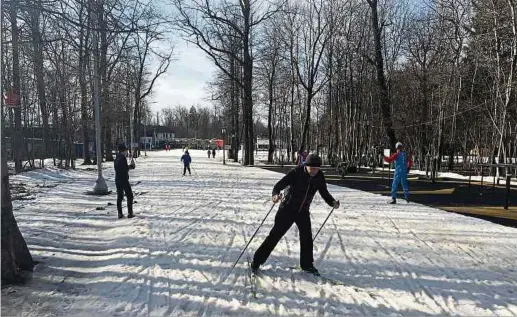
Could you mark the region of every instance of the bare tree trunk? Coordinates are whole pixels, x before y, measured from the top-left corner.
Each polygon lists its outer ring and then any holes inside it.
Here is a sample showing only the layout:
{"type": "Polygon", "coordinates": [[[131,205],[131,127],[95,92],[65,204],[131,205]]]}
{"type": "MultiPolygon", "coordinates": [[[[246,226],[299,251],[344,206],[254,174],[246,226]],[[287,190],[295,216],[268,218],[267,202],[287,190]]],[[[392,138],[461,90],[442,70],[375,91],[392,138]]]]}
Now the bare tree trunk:
{"type": "Polygon", "coordinates": [[[312,100],[314,95],[313,94],[312,87],[308,87],[307,90],[307,94],[306,105],[305,118],[303,126],[301,141],[299,151],[303,151],[305,149],[310,147],[310,143],[306,141],[308,141],[308,136],[310,132],[310,117],[312,100]]]}
{"type": "Polygon", "coordinates": [[[18,96],[17,106],[14,108],[16,133],[11,137],[15,164],[15,169],[16,173],[20,173],[22,170],[22,140],[23,136],[21,122],[21,108],[20,77],[19,54],[19,32],[17,24],[17,13],[16,0],[11,5],[10,15],[11,23],[13,59],[13,91],[11,92],[18,96]]]}
{"type": "Polygon", "coordinates": [[[252,89],[253,69],[253,62],[250,49],[251,29],[251,0],[245,0],[241,2],[241,7],[244,19],[243,38],[243,69],[244,93],[243,108],[244,122],[243,122],[245,130],[244,139],[245,146],[246,148],[244,160],[244,165],[254,165],[254,143],[255,145],[254,134],[253,107],[253,102],[252,97],[253,93],[252,89]]]}
{"type": "MultiPolygon", "coordinates": [[[[233,78],[238,77],[237,73],[239,68],[238,63],[236,63],[234,55],[229,55],[230,63],[230,69],[231,73],[230,84],[231,89],[230,93],[231,111],[232,124],[231,128],[232,138],[231,142],[232,154],[231,158],[236,162],[238,162],[239,144],[239,122],[240,96],[240,87],[233,78]]],[[[238,54],[238,46],[232,43],[232,51],[235,55],[238,54]]]]}
{"type": "Polygon", "coordinates": [[[43,51],[43,45],[42,36],[40,31],[39,18],[41,11],[41,0],[38,0],[38,8],[31,8],[30,16],[31,24],[31,30],[34,53],[34,70],[37,86],[38,98],[41,114],[43,125],[43,139],[45,158],[48,158],[48,150],[50,145],[49,140],[49,117],[47,108],[44,76],[43,51]]]}
{"type": "MultiPolygon", "coordinates": [[[[294,131],[295,120],[294,119],[295,96],[296,76],[296,72],[295,67],[293,62],[291,64],[291,78],[290,101],[289,117],[290,121],[289,131],[290,139],[290,161],[295,163],[295,151],[296,147],[294,131]]],[[[292,62],[294,59],[294,39],[291,35],[290,42],[290,59],[292,62]]]]}
{"type": "Polygon", "coordinates": [[[396,138],[395,133],[392,127],[391,114],[391,100],[384,71],[384,63],[382,51],[382,44],[381,40],[382,34],[382,27],[379,23],[378,10],[378,0],[366,0],[369,4],[371,8],[371,16],[375,48],[375,60],[377,75],[377,81],[380,91],[381,96],[380,99],[380,104],[383,120],[383,125],[391,147],[395,149],[396,138]]]}
{"type": "Polygon", "coordinates": [[[19,229],[13,213],[13,208],[11,200],[11,195],[9,185],[9,179],[7,161],[4,151],[2,147],[1,163],[2,165],[1,172],[2,176],[1,187],[2,187],[1,194],[1,275],[2,285],[19,282],[23,281],[22,271],[32,271],[34,266],[32,257],[25,241],[19,229]]]}
{"type": "Polygon", "coordinates": [[[65,72],[64,70],[66,66],[66,61],[63,48],[61,50],[61,55],[59,59],[57,59],[61,61],[61,66],[58,66],[57,73],[59,77],[60,88],[58,92],[58,99],[61,106],[61,122],[62,122],[60,130],[62,135],[64,139],[64,149],[62,158],[66,159],[65,160],[65,168],[69,168],[69,156],[71,144],[69,142],[71,132],[67,130],[69,128],[68,121],[72,119],[68,112],[68,101],[66,97],[66,91],[65,72]]]}
{"type": "Polygon", "coordinates": [[[268,156],[268,163],[272,164],[273,160],[273,156],[275,149],[275,143],[273,125],[272,121],[273,119],[273,109],[274,103],[273,105],[274,92],[273,88],[274,86],[275,70],[275,66],[273,66],[271,75],[270,76],[268,86],[268,97],[269,101],[268,108],[268,137],[269,141],[268,156]]]}

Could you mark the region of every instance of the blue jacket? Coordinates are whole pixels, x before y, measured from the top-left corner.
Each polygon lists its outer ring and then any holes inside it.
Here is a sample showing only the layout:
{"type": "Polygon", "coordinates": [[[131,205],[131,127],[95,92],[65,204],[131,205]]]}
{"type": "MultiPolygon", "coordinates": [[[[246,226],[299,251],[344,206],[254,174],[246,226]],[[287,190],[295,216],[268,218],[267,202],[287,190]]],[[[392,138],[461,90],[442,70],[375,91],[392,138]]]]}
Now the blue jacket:
{"type": "Polygon", "coordinates": [[[184,165],[191,165],[189,164],[193,161],[192,160],[189,154],[186,154],[182,155],[182,156],[180,160],[183,161],[184,165]]]}
{"type": "Polygon", "coordinates": [[[395,162],[395,173],[401,174],[402,175],[406,175],[409,169],[411,169],[412,165],[412,160],[410,155],[408,155],[406,151],[398,151],[389,157],[385,157],[385,161],[388,162],[395,162]]]}

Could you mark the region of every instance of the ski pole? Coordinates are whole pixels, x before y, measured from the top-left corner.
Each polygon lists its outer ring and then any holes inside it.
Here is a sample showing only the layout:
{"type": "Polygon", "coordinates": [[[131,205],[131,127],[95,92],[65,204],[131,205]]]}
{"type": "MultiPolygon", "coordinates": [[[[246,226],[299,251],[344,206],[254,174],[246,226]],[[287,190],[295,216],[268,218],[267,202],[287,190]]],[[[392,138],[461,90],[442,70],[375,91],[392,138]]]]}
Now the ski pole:
{"type": "Polygon", "coordinates": [[[244,253],[255,236],[267,218],[270,213],[273,209],[273,208],[276,204],[275,202],[271,207],[269,211],[266,215],[257,229],[245,247],[242,251],[235,263],[233,264],[232,269],[234,268],[244,253]]]}
{"type": "Polygon", "coordinates": [[[313,239],[313,243],[314,242],[319,233],[331,215],[335,209],[336,208],[332,208],[332,209],[323,223],[320,227],[313,239]]]}
{"type": "Polygon", "coordinates": [[[195,170],[193,166],[191,166],[192,171],[194,172],[195,176],[198,176],[198,174],[196,170],[195,170]]]}

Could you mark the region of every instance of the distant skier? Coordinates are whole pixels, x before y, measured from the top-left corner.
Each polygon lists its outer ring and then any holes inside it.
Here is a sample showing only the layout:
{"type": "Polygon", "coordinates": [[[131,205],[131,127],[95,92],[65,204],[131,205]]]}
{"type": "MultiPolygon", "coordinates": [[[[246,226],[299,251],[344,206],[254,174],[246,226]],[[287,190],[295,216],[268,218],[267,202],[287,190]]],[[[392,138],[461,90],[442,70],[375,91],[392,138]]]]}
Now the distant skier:
{"type": "Polygon", "coordinates": [[[311,230],[310,205],[317,190],[327,204],[335,208],[339,208],[340,203],[334,199],[328,191],[324,175],[320,168],[322,161],[320,157],[316,154],[312,154],[307,157],[304,166],[299,166],[293,169],[278,182],[274,187],[272,193],[272,200],[275,204],[281,200],[280,192],[288,186],[287,194],[281,203],[276,215],[274,225],[269,234],[265,240],[255,253],[251,267],[254,272],[257,272],[259,267],[265,262],[279,241],[295,222],[299,230],[301,251],[300,256],[300,266],[305,271],[314,274],[318,274],[318,270],[314,267],[312,234],[311,230]]]}
{"type": "Polygon", "coordinates": [[[183,176],[187,175],[186,174],[187,169],[189,173],[190,176],[191,174],[190,165],[192,160],[189,154],[188,150],[186,150],[184,154],[182,156],[180,160],[183,162],[184,166],[183,176]]]}
{"type": "Polygon", "coordinates": [[[216,155],[216,151],[215,148],[213,149],[212,150],[212,156],[214,159],[216,155]]]}
{"type": "Polygon", "coordinates": [[[115,177],[115,181],[117,192],[117,202],[118,218],[123,218],[124,216],[122,212],[122,201],[125,193],[127,198],[128,218],[134,217],[133,210],[133,194],[131,186],[129,182],[129,176],[128,171],[135,168],[135,164],[133,158],[130,165],[127,164],[128,149],[125,144],[120,144],[118,147],[118,154],[114,162],[114,166],[116,175],[115,177]]]}
{"type": "Polygon", "coordinates": [[[302,166],[304,165],[308,155],[307,151],[300,151],[297,160],[298,161],[297,164],[298,166],[302,166]]]}
{"type": "Polygon", "coordinates": [[[398,151],[389,157],[384,157],[384,159],[387,163],[395,162],[395,168],[392,186],[391,190],[391,194],[392,200],[388,203],[392,204],[396,204],[397,200],[397,191],[399,183],[402,183],[404,193],[404,197],[407,202],[409,202],[409,189],[408,184],[407,175],[412,166],[412,161],[411,156],[407,154],[407,152],[403,150],[403,144],[400,142],[396,142],[396,149],[398,151]]]}
{"type": "Polygon", "coordinates": [[[207,154],[208,154],[208,158],[212,157],[211,156],[211,151],[212,150],[208,149],[207,154]]]}

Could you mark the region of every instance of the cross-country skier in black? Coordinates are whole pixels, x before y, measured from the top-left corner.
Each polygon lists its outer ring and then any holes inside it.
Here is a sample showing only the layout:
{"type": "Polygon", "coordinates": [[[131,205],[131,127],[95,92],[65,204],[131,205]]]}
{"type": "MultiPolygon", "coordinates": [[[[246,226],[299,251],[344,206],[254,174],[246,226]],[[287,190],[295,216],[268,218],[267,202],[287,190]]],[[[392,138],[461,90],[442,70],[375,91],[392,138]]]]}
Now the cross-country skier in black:
{"type": "Polygon", "coordinates": [[[311,228],[310,211],[309,213],[310,205],[317,190],[327,204],[335,208],[339,208],[339,202],[334,199],[328,191],[324,175],[320,169],[322,162],[320,157],[315,154],[310,154],[307,158],[303,166],[299,166],[293,169],[278,182],[274,187],[272,193],[272,200],[275,204],[281,200],[280,192],[284,189],[289,186],[286,194],[276,214],[274,225],[266,239],[255,253],[251,266],[252,270],[256,273],[261,264],[265,263],[270,254],[280,240],[295,222],[299,230],[300,240],[300,267],[305,271],[314,274],[318,274],[318,270],[314,267],[312,233],[311,228]]]}
{"type": "Polygon", "coordinates": [[[216,151],[215,148],[213,149],[212,150],[212,156],[214,159],[216,155],[216,151]]]}
{"type": "Polygon", "coordinates": [[[118,147],[118,154],[114,162],[114,166],[116,174],[115,178],[115,182],[117,190],[117,202],[118,218],[123,218],[124,216],[122,212],[122,201],[125,193],[127,198],[128,218],[134,217],[133,210],[133,195],[131,186],[129,182],[129,175],[128,171],[135,168],[134,160],[132,160],[130,165],[127,164],[127,160],[128,150],[125,144],[120,144],[118,147]]]}

